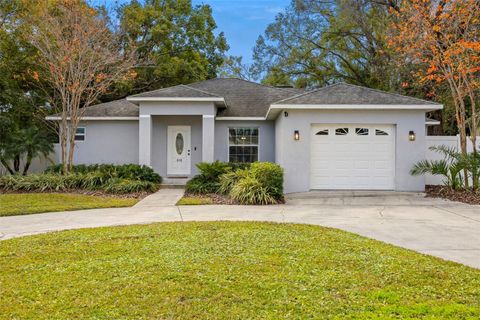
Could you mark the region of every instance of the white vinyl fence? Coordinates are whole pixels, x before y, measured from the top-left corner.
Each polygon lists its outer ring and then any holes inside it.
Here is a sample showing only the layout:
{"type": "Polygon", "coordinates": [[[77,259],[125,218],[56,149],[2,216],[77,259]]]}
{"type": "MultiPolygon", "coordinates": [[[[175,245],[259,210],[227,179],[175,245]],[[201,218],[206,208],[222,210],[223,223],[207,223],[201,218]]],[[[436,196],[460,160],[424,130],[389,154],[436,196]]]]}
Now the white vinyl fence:
{"type": "MultiPolygon", "coordinates": [[[[458,151],[460,151],[460,139],[458,135],[456,136],[426,136],[426,160],[439,160],[444,159],[442,155],[436,152],[429,150],[430,146],[438,146],[443,145],[455,148],[458,151]]],[[[442,177],[438,176],[426,175],[426,185],[439,185],[443,184],[442,177]]],[[[473,152],[473,146],[471,140],[467,137],[467,152],[473,152]]],[[[480,137],[477,137],[477,150],[480,150],[480,137]]]]}

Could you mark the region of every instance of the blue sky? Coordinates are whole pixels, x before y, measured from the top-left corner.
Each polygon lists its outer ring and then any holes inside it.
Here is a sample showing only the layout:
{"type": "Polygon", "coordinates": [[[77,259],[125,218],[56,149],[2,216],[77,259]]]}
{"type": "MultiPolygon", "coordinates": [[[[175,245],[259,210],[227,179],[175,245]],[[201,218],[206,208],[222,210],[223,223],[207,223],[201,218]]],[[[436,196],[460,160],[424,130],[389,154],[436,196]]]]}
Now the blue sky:
{"type": "Polygon", "coordinates": [[[218,26],[218,31],[223,31],[230,46],[229,55],[240,55],[244,57],[244,62],[251,62],[251,58],[252,50],[259,35],[263,33],[268,24],[274,21],[275,15],[280,12],[289,5],[290,0],[193,0],[193,4],[208,4],[212,7],[213,15],[218,26]]]}
{"type": "MultiPolygon", "coordinates": [[[[217,32],[223,31],[230,46],[230,50],[227,54],[236,56],[240,55],[244,57],[244,62],[251,62],[252,50],[259,35],[263,33],[268,24],[274,21],[276,14],[280,12],[289,5],[290,0],[192,0],[194,5],[201,4],[209,4],[212,8],[214,17],[218,27],[217,32]]],[[[128,0],[90,0],[90,3],[96,5],[100,4],[108,7],[112,5],[128,2],[128,0]]]]}

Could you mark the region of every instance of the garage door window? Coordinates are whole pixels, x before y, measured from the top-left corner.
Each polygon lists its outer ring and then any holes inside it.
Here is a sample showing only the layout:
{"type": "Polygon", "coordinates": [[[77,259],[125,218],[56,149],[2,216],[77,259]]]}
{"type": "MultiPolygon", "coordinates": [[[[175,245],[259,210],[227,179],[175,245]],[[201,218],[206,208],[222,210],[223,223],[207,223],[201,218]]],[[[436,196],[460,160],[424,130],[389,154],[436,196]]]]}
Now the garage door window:
{"type": "Polygon", "coordinates": [[[378,129],[374,130],[376,131],[376,135],[379,136],[388,136],[389,134],[385,131],[378,129]]]}
{"type": "Polygon", "coordinates": [[[349,132],[349,128],[337,128],[335,131],[335,135],[347,135],[349,132]]]}
{"type": "Polygon", "coordinates": [[[229,128],[229,161],[231,162],[250,163],[258,161],[259,136],[259,132],[258,128],[229,128]]]}
{"type": "Polygon", "coordinates": [[[327,135],[329,134],[329,130],[327,129],[323,129],[325,130],[321,130],[316,133],[316,135],[327,135]]]}
{"type": "Polygon", "coordinates": [[[369,129],[367,128],[356,128],[355,131],[356,134],[360,136],[368,136],[369,132],[369,129]]]}

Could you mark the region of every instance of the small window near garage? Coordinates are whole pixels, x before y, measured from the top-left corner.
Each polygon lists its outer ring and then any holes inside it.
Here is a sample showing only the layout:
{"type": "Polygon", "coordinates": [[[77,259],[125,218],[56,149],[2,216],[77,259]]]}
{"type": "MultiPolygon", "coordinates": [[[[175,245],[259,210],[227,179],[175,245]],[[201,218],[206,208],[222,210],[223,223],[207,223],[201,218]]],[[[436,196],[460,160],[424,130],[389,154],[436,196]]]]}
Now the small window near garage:
{"type": "Polygon", "coordinates": [[[229,128],[229,162],[242,163],[250,163],[258,161],[259,137],[259,132],[258,128],[229,128]]]}
{"type": "Polygon", "coordinates": [[[346,135],[349,133],[349,128],[337,128],[335,131],[335,135],[341,135],[339,136],[346,135]]]}
{"type": "Polygon", "coordinates": [[[329,130],[328,129],[324,129],[324,130],[319,131],[315,134],[318,135],[327,135],[329,134],[329,130]]]}
{"type": "Polygon", "coordinates": [[[389,134],[385,131],[378,129],[375,130],[375,135],[378,136],[388,136],[389,134]]]}
{"type": "Polygon", "coordinates": [[[369,129],[367,128],[356,128],[355,131],[356,134],[360,136],[368,136],[369,132],[369,129]]]}
{"type": "Polygon", "coordinates": [[[76,129],[75,140],[76,141],[85,141],[86,135],[86,128],[84,127],[79,127],[76,129]]]}

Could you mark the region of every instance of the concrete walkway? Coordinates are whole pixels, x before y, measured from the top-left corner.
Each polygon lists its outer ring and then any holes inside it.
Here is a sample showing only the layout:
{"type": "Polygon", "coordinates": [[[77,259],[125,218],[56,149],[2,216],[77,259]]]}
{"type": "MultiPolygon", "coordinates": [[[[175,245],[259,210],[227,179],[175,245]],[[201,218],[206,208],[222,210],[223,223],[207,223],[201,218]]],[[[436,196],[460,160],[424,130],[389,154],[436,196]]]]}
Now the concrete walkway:
{"type": "Polygon", "coordinates": [[[172,221],[214,221],[218,220],[241,221],[259,221],[304,223],[338,228],[406,248],[480,268],[480,206],[474,206],[442,200],[425,198],[422,194],[408,193],[330,192],[314,192],[288,195],[286,205],[266,206],[173,206],[184,191],[177,189],[165,189],[147,198],[132,208],[86,210],[70,212],[50,213],[22,216],[0,217],[0,236],[4,239],[59,230],[172,221]]]}

